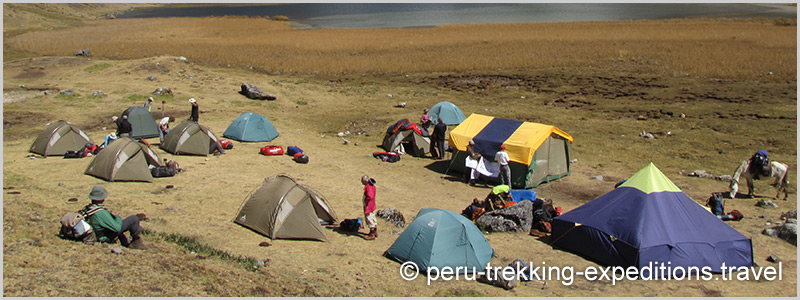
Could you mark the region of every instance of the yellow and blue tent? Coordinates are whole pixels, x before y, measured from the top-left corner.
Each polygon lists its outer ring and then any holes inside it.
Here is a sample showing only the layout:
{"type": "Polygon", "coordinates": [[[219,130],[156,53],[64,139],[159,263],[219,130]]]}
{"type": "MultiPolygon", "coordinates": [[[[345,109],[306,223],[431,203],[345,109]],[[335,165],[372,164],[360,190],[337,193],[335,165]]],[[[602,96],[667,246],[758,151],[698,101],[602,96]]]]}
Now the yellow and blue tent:
{"type": "Polygon", "coordinates": [[[472,114],[451,131],[449,137],[449,146],[455,150],[450,165],[450,169],[465,172],[466,149],[471,139],[475,142],[475,151],[490,161],[494,161],[494,157],[501,145],[505,145],[510,161],[512,186],[516,188],[533,188],[545,182],[551,181],[569,175],[570,169],[571,146],[573,139],[571,135],[551,125],[498,118],[477,114],[472,114]]]}

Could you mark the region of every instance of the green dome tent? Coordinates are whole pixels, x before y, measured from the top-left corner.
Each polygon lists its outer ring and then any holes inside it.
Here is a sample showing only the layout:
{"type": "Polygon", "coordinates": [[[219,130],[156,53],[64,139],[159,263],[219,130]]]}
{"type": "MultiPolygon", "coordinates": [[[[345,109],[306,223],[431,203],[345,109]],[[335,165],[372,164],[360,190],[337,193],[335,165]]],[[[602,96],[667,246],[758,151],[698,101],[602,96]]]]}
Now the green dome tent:
{"type": "Polygon", "coordinates": [[[131,138],[135,139],[159,137],[159,127],[151,113],[148,110],[141,106],[133,106],[135,107],[130,107],[124,111],[122,115],[127,117],[132,126],[131,138]]]}
{"type": "Polygon", "coordinates": [[[436,104],[429,110],[428,114],[433,124],[438,124],[438,119],[441,118],[446,125],[457,125],[464,121],[466,117],[460,109],[456,105],[452,103],[447,101],[443,101],[436,104]]]}
{"type": "Polygon", "coordinates": [[[111,143],[96,155],[94,157],[87,168],[85,174],[94,176],[109,181],[139,181],[152,182],[153,178],[149,169],[150,165],[157,166],[161,166],[161,160],[157,154],[149,147],[130,138],[123,137],[111,143]]]}
{"type": "Polygon", "coordinates": [[[48,125],[39,134],[30,147],[29,152],[35,153],[45,157],[53,155],[63,155],[68,151],[77,151],[83,149],[87,143],[92,142],[88,135],[79,128],[63,120],[60,120],[54,123],[48,125]]]}
{"type": "Polygon", "coordinates": [[[232,139],[244,142],[266,142],[275,139],[279,134],[270,121],[265,117],[255,113],[249,112],[245,112],[238,117],[227,127],[222,136],[232,139]]]}
{"type": "Polygon", "coordinates": [[[308,239],[326,241],[326,237],[320,223],[333,224],[337,221],[335,213],[324,198],[309,188],[296,182],[293,178],[286,175],[277,175],[265,180],[260,187],[251,194],[242,206],[236,217],[234,222],[272,239],[308,239]]]}
{"type": "Polygon", "coordinates": [[[185,120],[170,130],[159,147],[170,153],[177,155],[185,154],[188,155],[206,155],[210,154],[210,150],[212,143],[218,143],[218,138],[208,128],[192,120],[185,120]]]}
{"type": "Polygon", "coordinates": [[[442,268],[449,265],[454,271],[458,267],[465,267],[468,273],[481,272],[493,256],[494,251],[485,237],[474,224],[463,216],[447,210],[427,208],[419,211],[413,222],[409,225],[385,253],[387,257],[401,262],[413,261],[422,273],[429,267],[442,268]]]}

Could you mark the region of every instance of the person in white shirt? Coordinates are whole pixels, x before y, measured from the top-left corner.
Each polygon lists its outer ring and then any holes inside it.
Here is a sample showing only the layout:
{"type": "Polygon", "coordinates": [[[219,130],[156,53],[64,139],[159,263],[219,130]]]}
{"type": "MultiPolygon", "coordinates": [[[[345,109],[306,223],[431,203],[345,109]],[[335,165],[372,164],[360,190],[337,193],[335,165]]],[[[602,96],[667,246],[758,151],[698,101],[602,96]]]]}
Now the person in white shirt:
{"type": "Polygon", "coordinates": [[[499,176],[502,184],[506,185],[511,186],[511,171],[509,165],[509,157],[506,151],[505,152],[506,146],[501,144],[500,149],[496,154],[495,157],[496,162],[500,165],[500,172],[499,176]]]}

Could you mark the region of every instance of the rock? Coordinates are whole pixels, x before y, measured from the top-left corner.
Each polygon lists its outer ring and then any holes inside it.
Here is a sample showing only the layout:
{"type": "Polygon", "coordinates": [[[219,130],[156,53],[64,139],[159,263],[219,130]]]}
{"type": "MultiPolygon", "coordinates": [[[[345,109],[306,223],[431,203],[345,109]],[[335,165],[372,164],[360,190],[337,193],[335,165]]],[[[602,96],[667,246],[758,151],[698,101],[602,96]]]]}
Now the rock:
{"type": "Polygon", "coordinates": [[[398,104],[394,106],[400,108],[404,108],[406,107],[406,103],[404,102],[400,103],[398,103],[398,104]]]}
{"type": "Polygon", "coordinates": [[[64,90],[59,93],[62,95],[67,96],[74,95],[75,93],[74,91],[70,90],[64,90]]]}
{"type": "Polygon", "coordinates": [[[148,76],[146,79],[150,81],[156,81],[157,79],[157,77],[153,76],[148,76]]]}
{"type": "Polygon", "coordinates": [[[719,181],[731,182],[730,181],[732,180],[732,176],[728,175],[723,175],[721,176],[716,176],[715,179],[719,181]]]}
{"type": "Polygon", "coordinates": [[[765,228],[762,232],[762,234],[772,237],[777,237],[777,230],[773,228],[765,228]]]}
{"type": "Polygon", "coordinates": [[[168,94],[173,95],[173,93],[171,90],[171,89],[164,87],[160,87],[153,92],[153,95],[161,95],[168,94]]]}
{"type": "Polygon", "coordinates": [[[781,261],[775,254],[771,254],[766,260],[766,261],[776,263],[781,261]]]}
{"type": "Polygon", "coordinates": [[[755,206],[759,207],[770,208],[778,208],[778,205],[774,203],[770,200],[764,200],[762,199],[755,204],[755,206]]]}
{"type": "Polygon", "coordinates": [[[604,181],[604,180],[603,176],[599,175],[595,176],[592,176],[591,179],[594,180],[600,181],[604,181]]]}
{"type": "Polygon", "coordinates": [[[261,247],[266,247],[271,246],[271,243],[267,242],[268,241],[264,241],[258,244],[261,247]]]}
{"type": "Polygon", "coordinates": [[[250,84],[246,83],[241,83],[241,90],[239,93],[251,99],[260,100],[276,100],[275,96],[265,93],[256,87],[250,84]]]}
{"type": "Polygon", "coordinates": [[[71,202],[77,202],[78,200],[78,198],[70,198],[66,201],[71,202]]]}
{"type": "Polygon", "coordinates": [[[506,232],[510,231],[521,232],[526,232],[530,231],[533,221],[533,201],[521,201],[521,202],[509,207],[504,208],[486,213],[480,216],[475,222],[476,225],[483,230],[494,232],[506,232]]]}
{"type": "Polygon", "coordinates": [[[781,219],[783,220],[792,219],[797,219],[797,211],[798,210],[794,209],[781,215],[781,219]]]}
{"type": "Polygon", "coordinates": [[[790,223],[788,222],[778,227],[778,237],[796,246],[797,244],[797,223],[790,223]]]}
{"type": "Polygon", "coordinates": [[[405,226],[405,219],[402,213],[398,209],[394,208],[390,208],[388,209],[378,210],[376,213],[378,217],[380,217],[386,220],[391,223],[395,226],[401,228],[405,226]]]}
{"type": "Polygon", "coordinates": [[[86,49],[82,49],[74,53],[75,56],[83,56],[87,57],[91,55],[90,50],[86,49]]]}
{"type": "Polygon", "coordinates": [[[111,252],[115,254],[121,254],[123,253],[122,249],[118,247],[115,247],[111,249],[111,252]]]}
{"type": "Polygon", "coordinates": [[[175,60],[183,62],[188,62],[188,59],[186,57],[180,56],[175,58],[177,59],[175,60]]]}
{"type": "Polygon", "coordinates": [[[96,91],[94,92],[93,92],[92,96],[97,97],[102,96],[105,94],[101,91],[96,91]]]}
{"type": "Polygon", "coordinates": [[[680,118],[686,118],[686,115],[683,113],[681,113],[680,116],[680,118]]]}

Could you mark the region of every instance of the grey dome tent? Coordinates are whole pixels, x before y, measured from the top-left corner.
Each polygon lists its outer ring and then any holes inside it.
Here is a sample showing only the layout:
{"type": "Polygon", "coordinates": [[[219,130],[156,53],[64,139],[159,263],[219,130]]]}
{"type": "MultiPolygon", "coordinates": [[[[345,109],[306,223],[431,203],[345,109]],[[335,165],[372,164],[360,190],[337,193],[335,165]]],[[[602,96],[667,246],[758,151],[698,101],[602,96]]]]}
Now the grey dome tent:
{"type": "Polygon", "coordinates": [[[271,122],[265,117],[255,113],[248,112],[243,113],[232,122],[223,133],[223,136],[234,140],[246,142],[266,142],[275,139],[279,134],[271,122]]]}
{"type": "Polygon", "coordinates": [[[109,181],[141,181],[152,182],[153,178],[149,169],[150,165],[157,166],[161,166],[161,161],[158,155],[149,147],[130,138],[124,137],[111,143],[94,157],[87,168],[85,174],[109,181]]]}
{"type": "Polygon", "coordinates": [[[84,131],[68,122],[60,120],[54,123],[48,124],[39,134],[30,147],[29,152],[35,153],[45,157],[53,155],[63,155],[68,151],[77,151],[83,149],[87,143],[92,143],[91,139],[84,131]]]}
{"type": "Polygon", "coordinates": [[[206,127],[191,120],[185,120],[170,130],[159,147],[170,153],[177,155],[185,154],[188,155],[206,155],[210,154],[210,146],[214,143],[218,143],[218,138],[206,127]]]}
{"type": "Polygon", "coordinates": [[[296,182],[293,178],[286,175],[277,175],[265,180],[262,185],[249,196],[242,206],[236,217],[234,222],[272,239],[307,239],[328,241],[319,222],[333,225],[337,220],[335,213],[324,198],[309,188],[296,182]]]}
{"type": "Polygon", "coordinates": [[[397,152],[401,154],[409,153],[415,156],[423,156],[430,152],[430,146],[431,142],[428,132],[424,129],[419,127],[413,122],[408,119],[401,119],[394,124],[388,127],[382,144],[382,148],[389,152],[397,152]]]}
{"type": "Polygon", "coordinates": [[[151,113],[148,110],[141,106],[134,106],[125,110],[122,115],[128,117],[128,121],[132,124],[131,138],[135,139],[159,137],[159,127],[151,113]]]}

